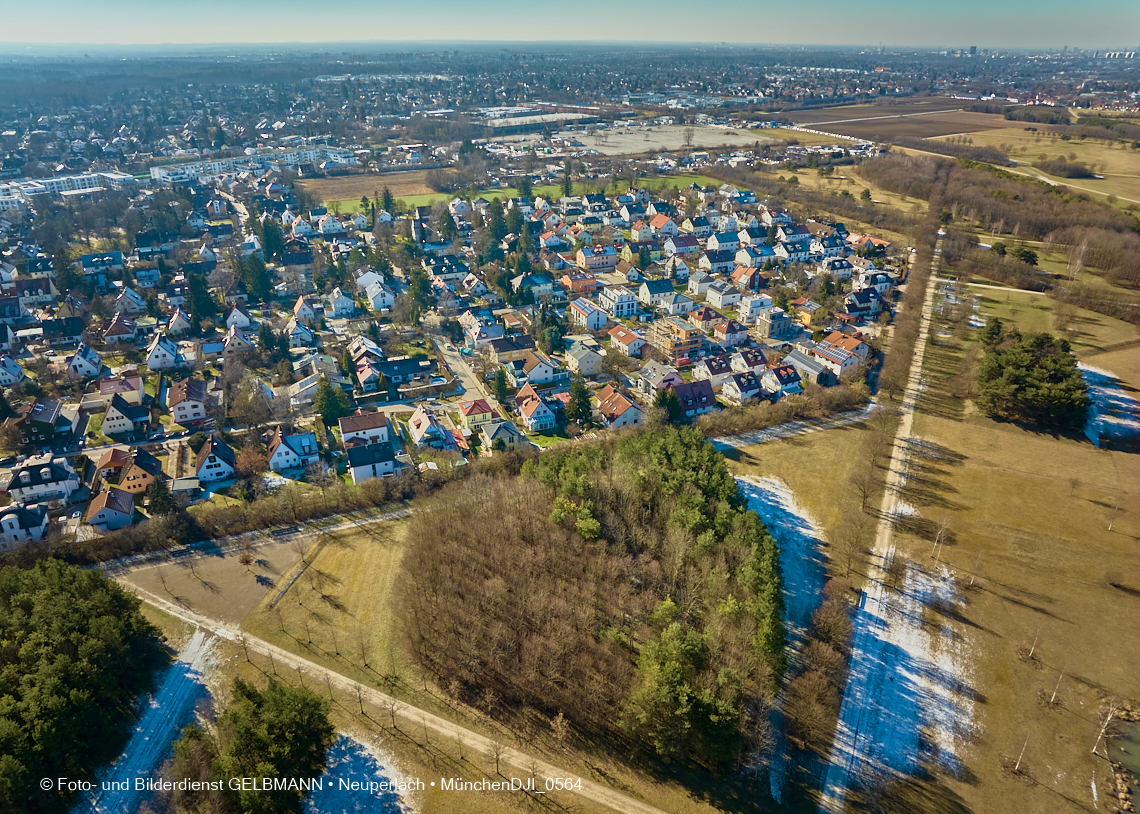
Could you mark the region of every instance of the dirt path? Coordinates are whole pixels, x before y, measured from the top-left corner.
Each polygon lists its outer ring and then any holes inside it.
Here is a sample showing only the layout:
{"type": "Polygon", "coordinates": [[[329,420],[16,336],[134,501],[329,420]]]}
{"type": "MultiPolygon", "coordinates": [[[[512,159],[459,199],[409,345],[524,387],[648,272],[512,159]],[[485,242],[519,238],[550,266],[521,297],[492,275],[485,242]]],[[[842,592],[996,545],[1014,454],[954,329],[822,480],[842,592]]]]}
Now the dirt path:
{"type": "Polygon", "coordinates": [[[845,798],[852,771],[860,764],[866,745],[860,743],[860,734],[867,726],[866,717],[878,708],[873,701],[883,695],[885,685],[895,680],[891,668],[895,661],[887,656],[888,640],[882,633],[888,624],[884,595],[886,591],[884,578],[894,555],[893,532],[901,485],[905,477],[905,466],[915,406],[921,391],[921,376],[941,255],[941,235],[935,247],[931,274],[922,308],[922,321],[902,405],[901,421],[893,443],[893,451],[880,511],[880,520],[871,557],[864,598],[856,614],[850,673],[842,702],[837,730],[830,755],[821,797],[820,811],[830,814],[842,814],[845,808],[845,798]]]}
{"type": "MultiPolygon", "coordinates": [[[[401,701],[253,636],[243,634],[236,625],[203,616],[176,605],[136,586],[126,585],[127,590],[133,590],[142,600],[167,613],[228,641],[241,642],[250,651],[267,657],[271,655],[277,665],[296,670],[351,694],[359,694],[364,701],[385,708],[396,705],[396,716],[408,724],[426,728],[452,741],[460,739],[474,750],[483,753],[488,753],[495,742],[491,739],[401,701]]],[[[594,802],[626,814],[666,814],[662,810],[627,796],[588,779],[581,778],[582,788],[577,794],[594,802]]],[[[555,766],[504,745],[500,761],[528,774],[534,768],[537,773],[547,777],[574,777],[574,773],[555,766]]]]}

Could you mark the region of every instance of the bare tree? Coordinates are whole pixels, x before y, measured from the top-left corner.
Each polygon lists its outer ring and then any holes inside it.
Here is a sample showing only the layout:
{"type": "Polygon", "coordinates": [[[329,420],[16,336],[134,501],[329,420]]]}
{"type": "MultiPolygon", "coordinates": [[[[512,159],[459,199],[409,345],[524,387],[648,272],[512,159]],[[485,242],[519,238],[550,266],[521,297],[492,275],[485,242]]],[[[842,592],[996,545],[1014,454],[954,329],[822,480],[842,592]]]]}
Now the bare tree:
{"type": "Polygon", "coordinates": [[[1075,494],[1075,490],[1081,486],[1082,482],[1079,476],[1074,475],[1069,478],[1070,492],[1070,498],[1075,494]]]}
{"type": "Polygon", "coordinates": [[[566,720],[564,714],[560,711],[558,715],[550,721],[554,738],[560,747],[565,748],[565,742],[569,732],[569,724],[566,720]]]}
{"type": "Polygon", "coordinates": [[[355,630],[356,648],[362,664],[366,668],[370,667],[368,659],[369,651],[368,638],[363,626],[358,625],[355,630]]]}
{"type": "Polygon", "coordinates": [[[835,542],[835,548],[845,569],[845,576],[849,577],[857,564],[861,561],[868,549],[868,542],[873,525],[871,520],[863,513],[847,517],[838,530],[835,542]]]}
{"type": "Polygon", "coordinates": [[[851,489],[860,500],[860,507],[861,511],[866,512],[867,506],[867,502],[874,493],[876,486],[872,468],[868,466],[859,468],[851,477],[849,484],[851,489]]]}
{"type": "Polygon", "coordinates": [[[943,513],[935,521],[935,530],[934,543],[931,554],[931,558],[937,558],[936,554],[939,548],[944,545],[948,533],[952,522],[952,517],[943,513]]]}
{"type": "Polygon", "coordinates": [[[488,749],[488,757],[493,761],[496,774],[500,774],[500,763],[505,751],[504,745],[497,741],[492,741],[488,749]]]}

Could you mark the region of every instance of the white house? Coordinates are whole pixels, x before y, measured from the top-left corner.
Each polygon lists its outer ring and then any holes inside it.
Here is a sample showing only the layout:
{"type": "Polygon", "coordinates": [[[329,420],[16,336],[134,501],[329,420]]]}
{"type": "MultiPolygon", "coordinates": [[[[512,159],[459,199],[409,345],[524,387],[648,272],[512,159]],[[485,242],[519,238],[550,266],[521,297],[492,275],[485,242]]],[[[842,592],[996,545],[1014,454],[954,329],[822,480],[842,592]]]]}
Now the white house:
{"type": "Polygon", "coordinates": [[[189,378],[171,384],[166,391],[167,407],[171,412],[174,423],[185,426],[193,422],[201,421],[206,418],[206,411],[207,401],[205,380],[189,378]]]}
{"type": "Polygon", "coordinates": [[[623,286],[616,285],[603,288],[599,295],[599,306],[615,319],[622,319],[631,317],[637,312],[638,306],[637,299],[629,289],[623,286]]]}
{"type": "Polygon", "coordinates": [[[647,280],[641,284],[638,293],[638,298],[642,304],[652,307],[658,307],[674,293],[672,282],[663,278],[658,280],[647,280]]]}
{"type": "Polygon", "coordinates": [[[367,288],[365,295],[372,311],[380,311],[390,309],[394,306],[395,297],[394,292],[381,280],[372,282],[367,288]]]}
{"type": "Polygon", "coordinates": [[[45,500],[66,499],[79,487],[79,479],[68,460],[64,458],[53,458],[51,453],[30,457],[12,468],[11,480],[7,490],[13,501],[19,504],[30,504],[45,500]]]}
{"type": "Polygon", "coordinates": [[[244,303],[238,300],[234,300],[226,311],[224,319],[227,329],[235,327],[245,330],[249,329],[253,325],[253,320],[244,303]]]}
{"type": "Polygon", "coordinates": [[[130,434],[148,426],[150,417],[148,407],[128,403],[121,395],[115,394],[107,405],[102,424],[102,430],[105,435],[130,434]]]}
{"type": "Polygon", "coordinates": [[[741,300],[743,292],[721,280],[714,280],[709,286],[706,293],[706,300],[709,305],[719,310],[734,308],[741,300]]]}
{"type": "Polygon", "coordinates": [[[116,299],[114,311],[117,313],[123,313],[134,316],[142,314],[146,312],[146,301],[142,296],[129,287],[124,287],[116,299]]]}
{"type": "Polygon", "coordinates": [[[590,331],[596,331],[604,328],[608,320],[606,312],[588,300],[580,298],[571,302],[568,310],[572,324],[583,327],[590,331]]]}
{"type": "Polygon", "coordinates": [[[766,309],[772,307],[772,301],[771,296],[765,293],[751,293],[741,297],[739,304],[739,321],[745,324],[750,324],[754,323],[759,315],[766,309]]]}
{"type": "Polygon", "coordinates": [[[294,318],[300,322],[311,323],[316,319],[315,311],[310,303],[306,300],[304,296],[300,296],[295,304],[293,311],[294,318]]]}
{"type": "Polygon", "coordinates": [[[284,435],[278,426],[271,436],[267,447],[269,468],[276,472],[305,467],[319,459],[316,435],[310,432],[291,435],[284,435]]]}
{"type": "Polygon", "coordinates": [[[48,521],[47,509],[29,508],[19,505],[10,505],[0,510],[0,551],[12,550],[22,543],[30,541],[42,540],[46,532],[48,521]]]}
{"type": "Polygon", "coordinates": [[[215,435],[211,435],[199,452],[195,461],[194,468],[200,483],[204,483],[229,479],[234,476],[236,458],[232,449],[215,435]]]}
{"type": "Polygon", "coordinates": [[[383,412],[374,412],[368,413],[358,410],[355,414],[339,419],[339,427],[343,443],[347,450],[355,442],[361,445],[390,444],[391,440],[388,416],[383,412]]]}
{"type": "Polygon", "coordinates": [[[155,333],[148,346],[146,354],[147,366],[152,371],[172,369],[184,365],[184,360],[176,344],[161,331],[155,333]]]}
{"type": "Polygon", "coordinates": [[[0,357],[0,386],[11,387],[21,382],[25,377],[25,373],[24,368],[9,355],[5,354],[0,357]]]}
{"type": "Polygon", "coordinates": [[[357,445],[347,448],[348,468],[354,484],[358,484],[369,479],[394,474],[397,468],[397,464],[391,443],[378,443],[357,445]]]}
{"type": "Polygon", "coordinates": [[[284,329],[284,333],[288,338],[290,348],[305,348],[314,346],[316,343],[316,334],[306,325],[299,321],[294,316],[287,324],[284,329]]]}
{"type": "Polygon", "coordinates": [[[329,299],[330,309],[334,318],[348,318],[354,316],[356,311],[356,306],[353,298],[344,293],[339,286],[333,289],[329,299]]]}
{"type": "Polygon", "coordinates": [[[113,487],[109,487],[94,497],[88,506],[85,518],[87,523],[103,531],[115,530],[132,524],[134,515],[134,506],[133,497],[130,492],[113,487]]]}
{"type": "Polygon", "coordinates": [[[541,432],[553,429],[556,425],[556,420],[554,414],[541,398],[532,396],[519,405],[519,412],[528,430],[535,432],[541,432]]]}

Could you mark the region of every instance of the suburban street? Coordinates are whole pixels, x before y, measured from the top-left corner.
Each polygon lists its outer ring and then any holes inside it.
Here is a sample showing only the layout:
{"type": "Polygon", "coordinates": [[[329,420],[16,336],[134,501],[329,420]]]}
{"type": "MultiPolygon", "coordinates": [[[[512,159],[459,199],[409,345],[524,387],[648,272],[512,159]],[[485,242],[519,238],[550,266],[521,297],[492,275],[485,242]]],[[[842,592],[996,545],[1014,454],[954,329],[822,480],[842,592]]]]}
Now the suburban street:
{"type": "Polygon", "coordinates": [[[845,809],[845,798],[851,775],[863,758],[861,734],[864,728],[864,718],[875,711],[876,705],[868,702],[892,676],[888,675],[890,661],[880,653],[888,641],[879,633],[888,623],[884,596],[887,590],[884,580],[894,555],[894,528],[901,485],[904,481],[915,406],[921,391],[923,362],[930,326],[938,271],[941,261],[941,232],[934,250],[931,275],[922,307],[922,320],[901,408],[901,421],[892,445],[892,452],[874,545],[869,560],[869,570],[864,589],[865,599],[855,614],[850,669],[821,795],[820,810],[826,814],[841,814],[845,809]]]}
{"type": "Polygon", "coordinates": [[[441,337],[433,337],[432,339],[437,351],[460,384],[463,388],[466,399],[485,398],[493,408],[498,404],[487,391],[465,357],[457,350],[447,350],[446,340],[441,337]]]}

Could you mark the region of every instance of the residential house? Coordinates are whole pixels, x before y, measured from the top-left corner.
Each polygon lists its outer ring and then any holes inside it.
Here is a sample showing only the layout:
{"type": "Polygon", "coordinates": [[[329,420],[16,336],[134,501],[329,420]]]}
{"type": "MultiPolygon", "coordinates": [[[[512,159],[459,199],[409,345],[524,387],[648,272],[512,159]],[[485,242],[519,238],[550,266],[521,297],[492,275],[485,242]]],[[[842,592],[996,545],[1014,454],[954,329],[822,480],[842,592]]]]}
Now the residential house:
{"type": "MultiPolygon", "coordinates": [[[[151,484],[156,480],[167,480],[160,460],[140,447],[134,446],[124,449],[115,471],[117,475],[116,486],[131,494],[145,494],[151,484]]],[[[108,480],[102,473],[103,469],[100,469],[101,477],[108,480]]]]}
{"type": "Polygon", "coordinates": [[[610,329],[608,333],[611,341],[610,346],[611,350],[615,348],[625,356],[633,358],[640,357],[642,348],[647,344],[643,338],[633,331],[623,326],[619,325],[610,329]]]}
{"type": "Polygon", "coordinates": [[[812,355],[806,354],[797,346],[783,358],[783,364],[793,366],[799,374],[801,379],[822,386],[830,386],[836,382],[834,374],[822,360],[812,355]]]}
{"type": "Polygon", "coordinates": [[[207,405],[206,382],[200,379],[188,378],[170,384],[166,390],[166,405],[172,415],[173,422],[184,427],[203,420],[207,417],[206,412],[207,405]]]}
{"type": "Polygon", "coordinates": [[[716,400],[711,382],[707,380],[695,380],[690,382],[677,385],[672,387],[680,402],[683,415],[690,420],[709,412],[716,408],[716,400]]]}
{"type": "Polygon", "coordinates": [[[766,293],[756,292],[742,296],[738,308],[739,321],[747,325],[753,324],[761,313],[772,306],[772,297],[766,293]]]}
{"type": "Polygon", "coordinates": [[[633,317],[637,313],[638,307],[637,299],[629,289],[623,286],[615,285],[603,288],[599,296],[599,304],[602,309],[615,319],[624,319],[633,317]]]}
{"type": "Polygon", "coordinates": [[[418,447],[426,447],[441,448],[453,446],[453,437],[434,414],[420,404],[408,420],[408,429],[413,442],[418,447]]]}
{"type": "Polygon", "coordinates": [[[61,318],[45,320],[41,322],[44,341],[51,347],[71,346],[81,341],[84,331],[84,320],[79,315],[61,318]]]}
{"type": "Polygon", "coordinates": [[[665,279],[657,279],[655,280],[647,280],[640,285],[638,292],[638,300],[647,307],[659,307],[663,301],[674,293],[672,281],[665,279]]]}
{"type": "Polygon", "coordinates": [[[692,312],[698,306],[695,302],[684,294],[674,293],[662,300],[659,307],[667,314],[674,316],[684,316],[692,312]]]}
{"type": "Polygon", "coordinates": [[[539,298],[553,296],[554,290],[553,278],[544,273],[536,272],[517,276],[511,279],[512,290],[516,293],[530,292],[536,302],[539,298]]]}
{"type": "Polygon", "coordinates": [[[113,344],[133,344],[137,338],[135,321],[122,314],[116,314],[103,332],[103,338],[105,342],[113,344]]]}
{"type": "Polygon", "coordinates": [[[689,265],[681,254],[674,254],[666,259],[664,263],[664,268],[667,275],[673,280],[677,282],[687,282],[691,274],[691,270],[689,265]]]}
{"type": "Polygon", "coordinates": [[[356,304],[353,298],[346,294],[339,286],[334,288],[329,298],[329,304],[331,313],[334,318],[350,318],[356,315],[356,304]]]}
{"type": "Polygon", "coordinates": [[[734,254],[739,250],[741,246],[739,236],[734,232],[717,232],[709,236],[705,244],[707,251],[719,254],[723,252],[730,252],[734,254]]]}
{"type": "Polygon", "coordinates": [[[633,374],[632,378],[638,390],[645,395],[652,398],[658,390],[683,383],[683,379],[676,370],[655,360],[651,360],[633,374]]]}
{"type": "Polygon", "coordinates": [[[601,372],[603,357],[592,350],[577,342],[566,354],[567,367],[572,373],[576,373],[584,378],[591,378],[601,372]]]}
{"type": "Polygon", "coordinates": [[[283,332],[288,339],[289,348],[309,348],[314,347],[317,343],[317,338],[315,333],[310,327],[294,318],[293,316],[286,325],[283,332]]]}
{"type": "Polygon", "coordinates": [[[742,344],[748,340],[748,327],[733,319],[730,319],[719,323],[713,327],[713,338],[722,348],[731,348],[742,344]]]}
{"type": "Polygon", "coordinates": [[[514,387],[519,387],[527,383],[536,384],[548,384],[556,381],[561,378],[566,378],[565,374],[561,374],[556,364],[542,355],[535,352],[527,352],[522,359],[505,364],[507,377],[514,387]]]}
{"type": "Polygon", "coordinates": [[[728,403],[740,406],[756,401],[763,396],[763,390],[759,379],[755,373],[751,372],[733,373],[723,384],[721,390],[721,397],[728,403]]]}
{"type": "Polygon", "coordinates": [[[693,368],[692,377],[694,381],[709,381],[714,390],[719,389],[726,379],[734,374],[728,356],[721,354],[708,356],[699,361],[693,368]]]}
{"type": "Polygon", "coordinates": [[[686,364],[690,358],[695,355],[701,344],[701,331],[678,316],[668,316],[653,322],[649,327],[647,334],[647,341],[661,352],[670,364],[686,364]]]}
{"type": "MultiPolygon", "coordinates": [[[[790,364],[784,363],[772,367],[765,371],[761,379],[761,383],[766,392],[777,398],[786,395],[801,393],[802,389],[801,378],[797,368],[790,364]]],[[[797,352],[792,350],[791,355],[797,352]]]]}
{"type": "Polygon", "coordinates": [[[731,309],[738,305],[743,295],[741,291],[733,286],[721,280],[714,280],[709,286],[706,293],[706,302],[715,309],[731,309]]]}
{"type": "Polygon", "coordinates": [[[865,362],[871,357],[871,347],[857,338],[842,333],[838,331],[833,331],[822,339],[819,345],[827,345],[841,348],[857,356],[861,362],[865,362]]]}
{"type": "Polygon", "coordinates": [[[871,269],[859,273],[852,282],[852,290],[857,291],[866,291],[873,290],[884,301],[894,286],[895,281],[889,274],[871,269]]]}
{"type": "Polygon", "coordinates": [[[518,406],[519,414],[528,430],[532,432],[544,432],[552,430],[556,427],[556,418],[554,413],[540,396],[532,396],[522,401],[518,406]]]}
{"type": "Polygon", "coordinates": [[[689,278],[686,289],[688,294],[692,297],[702,296],[706,294],[709,287],[716,279],[711,272],[699,270],[692,273],[689,278]]]}
{"type": "Polygon", "coordinates": [[[677,225],[670,217],[664,214],[660,214],[653,217],[649,222],[649,226],[654,235],[664,238],[677,236],[679,232],[677,225]]]}
{"type": "Polygon", "coordinates": [[[512,421],[495,421],[481,424],[481,440],[480,447],[483,454],[490,455],[497,451],[513,451],[530,445],[512,421]]]}
{"type": "Polygon", "coordinates": [[[701,305],[693,310],[688,316],[688,321],[704,333],[711,331],[714,326],[725,320],[724,316],[706,305],[701,305]]]}
{"type": "Polygon", "coordinates": [[[50,278],[20,278],[15,281],[16,294],[21,306],[25,308],[38,307],[55,303],[59,298],[53,282],[50,278]]]}
{"type": "Polygon", "coordinates": [[[884,307],[882,301],[874,288],[850,292],[844,299],[846,313],[867,319],[872,319],[880,313],[884,307]]]}
{"type": "Polygon", "coordinates": [[[54,457],[49,453],[27,457],[24,461],[14,465],[11,470],[11,480],[6,490],[15,503],[24,505],[53,500],[66,500],[80,485],[79,478],[68,459],[54,457]]]}
{"type": "Polygon", "coordinates": [[[561,278],[559,284],[568,297],[591,297],[600,286],[595,275],[590,272],[565,273],[561,278]]]}
{"type": "Polygon", "coordinates": [[[379,443],[354,445],[347,448],[348,468],[354,484],[360,484],[366,480],[395,474],[398,466],[391,443],[379,443]]]}
{"type": "Polygon", "coordinates": [[[24,380],[25,376],[24,368],[9,355],[5,354],[0,357],[0,386],[7,387],[11,387],[17,385],[24,380]]]}
{"type": "Polygon", "coordinates": [[[0,509],[0,552],[12,550],[25,542],[42,540],[46,533],[48,522],[48,513],[46,509],[30,508],[20,505],[14,504],[0,509]]]}
{"type": "Polygon", "coordinates": [[[104,532],[119,529],[132,524],[135,512],[133,497],[129,492],[114,487],[110,487],[96,495],[89,504],[86,511],[85,519],[88,524],[104,532]]]}
{"type": "Polygon", "coordinates": [[[198,453],[194,465],[194,470],[201,484],[229,479],[235,474],[236,457],[234,451],[216,435],[211,434],[198,453]]]}
{"type": "Polygon", "coordinates": [[[809,262],[811,257],[810,244],[808,241],[779,242],[774,248],[775,257],[784,262],[794,262],[805,263],[809,262]]]}
{"type": "Polygon", "coordinates": [[[690,235],[678,235],[666,238],[663,244],[663,251],[665,256],[670,257],[678,255],[685,257],[695,257],[701,253],[701,246],[698,239],[690,235]]]}
{"type": "Polygon", "coordinates": [[[72,423],[62,412],[62,405],[56,401],[37,397],[34,401],[15,408],[14,414],[5,419],[5,424],[13,424],[19,432],[24,446],[46,447],[50,445],[57,434],[71,433],[72,423]]]}
{"type": "MultiPolygon", "coordinates": [[[[229,329],[223,344],[222,356],[227,360],[234,358],[240,358],[245,355],[251,353],[255,350],[255,342],[241,329],[235,326],[229,329]]],[[[290,346],[294,348],[292,335],[290,337],[290,346]]]]}
{"type": "Polygon", "coordinates": [[[316,313],[313,306],[304,296],[300,296],[294,306],[293,311],[293,316],[297,321],[310,325],[316,320],[316,313]]]}
{"type": "Polygon", "coordinates": [[[304,468],[318,460],[319,454],[317,439],[313,432],[285,435],[279,425],[269,437],[267,445],[267,455],[269,468],[276,472],[292,469],[304,468]]]}
{"type": "Polygon", "coordinates": [[[392,437],[389,419],[386,413],[378,411],[369,413],[359,409],[351,415],[341,418],[338,424],[342,441],[346,449],[354,445],[392,444],[392,437]]]}
{"type": "Polygon", "coordinates": [[[644,421],[644,411],[628,397],[619,391],[612,383],[597,392],[596,397],[598,402],[596,412],[602,422],[607,428],[616,429],[625,427],[640,426],[644,421]]]}
{"type": "Polygon", "coordinates": [[[796,324],[784,310],[777,307],[764,309],[758,314],[755,325],[756,334],[761,338],[780,340],[788,339],[796,334],[796,324]]]}
{"type": "Polygon", "coordinates": [[[767,368],[767,360],[763,352],[758,349],[744,348],[733,353],[730,357],[730,365],[734,373],[742,373],[750,372],[760,376],[767,368]]]}
{"type": "Polygon", "coordinates": [[[568,308],[568,314],[573,325],[584,327],[587,331],[596,331],[604,329],[608,319],[606,312],[586,299],[580,298],[571,302],[568,308]]]}
{"type": "Polygon", "coordinates": [[[224,316],[224,321],[227,329],[235,327],[244,330],[250,329],[253,325],[253,319],[244,303],[240,301],[233,301],[227,309],[224,316]]]}
{"type": "Polygon", "coordinates": [[[155,333],[147,347],[146,356],[147,367],[152,371],[165,370],[181,367],[185,364],[185,360],[176,343],[160,331],[155,333]]]}
{"type": "Polygon", "coordinates": [[[365,292],[365,296],[369,303],[369,307],[373,312],[377,312],[390,309],[394,306],[395,298],[395,293],[381,280],[370,283],[365,292]]]}
{"type": "Polygon", "coordinates": [[[526,353],[535,351],[537,347],[534,338],[527,334],[513,334],[490,341],[488,345],[496,360],[500,365],[523,359],[526,353]]]}
{"type": "Polygon", "coordinates": [[[723,274],[730,273],[735,266],[735,251],[706,251],[700,255],[697,265],[700,269],[711,274],[723,274]]]}
{"type": "Polygon", "coordinates": [[[617,251],[610,245],[592,244],[579,249],[575,256],[575,262],[578,267],[593,272],[609,270],[615,267],[619,259],[617,251]]]}
{"type": "Polygon", "coordinates": [[[708,237],[712,232],[713,228],[707,217],[701,216],[693,216],[684,220],[680,227],[681,231],[699,238],[708,237]]]}
{"type": "Polygon", "coordinates": [[[102,426],[102,430],[105,435],[132,434],[140,431],[145,432],[149,425],[150,419],[149,409],[141,405],[130,404],[120,396],[116,395],[111,398],[104,415],[102,426]]]}
{"type": "Polygon", "coordinates": [[[755,292],[766,285],[765,278],[759,269],[743,266],[739,266],[734,268],[729,278],[733,286],[739,289],[743,292],[755,292]]]}
{"type": "Polygon", "coordinates": [[[146,313],[147,309],[146,300],[130,287],[124,287],[119,294],[115,302],[114,309],[116,313],[122,313],[132,316],[138,316],[146,313]]]}
{"type": "Polygon", "coordinates": [[[114,396],[117,395],[124,399],[128,404],[139,405],[143,402],[144,388],[142,378],[138,376],[121,376],[117,377],[99,380],[93,387],[92,391],[84,397],[84,402],[91,400],[106,407],[114,396]]]}
{"type": "Polygon", "coordinates": [[[474,430],[480,426],[494,421],[496,414],[487,401],[483,399],[476,399],[471,401],[464,401],[459,404],[460,422],[465,429],[474,430]]]}
{"type": "Polygon", "coordinates": [[[818,360],[834,374],[837,378],[860,369],[863,361],[860,357],[840,346],[822,342],[810,350],[810,356],[818,360]]]}
{"type": "Polygon", "coordinates": [[[777,258],[775,252],[771,247],[764,245],[743,247],[737,251],[734,258],[737,265],[747,266],[753,268],[760,268],[770,262],[775,262],[777,258]]]}
{"type": "Polygon", "coordinates": [[[177,308],[167,322],[165,333],[172,335],[181,335],[185,333],[192,327],[192,323],[188,315],[181,308],[177,308]]]}

